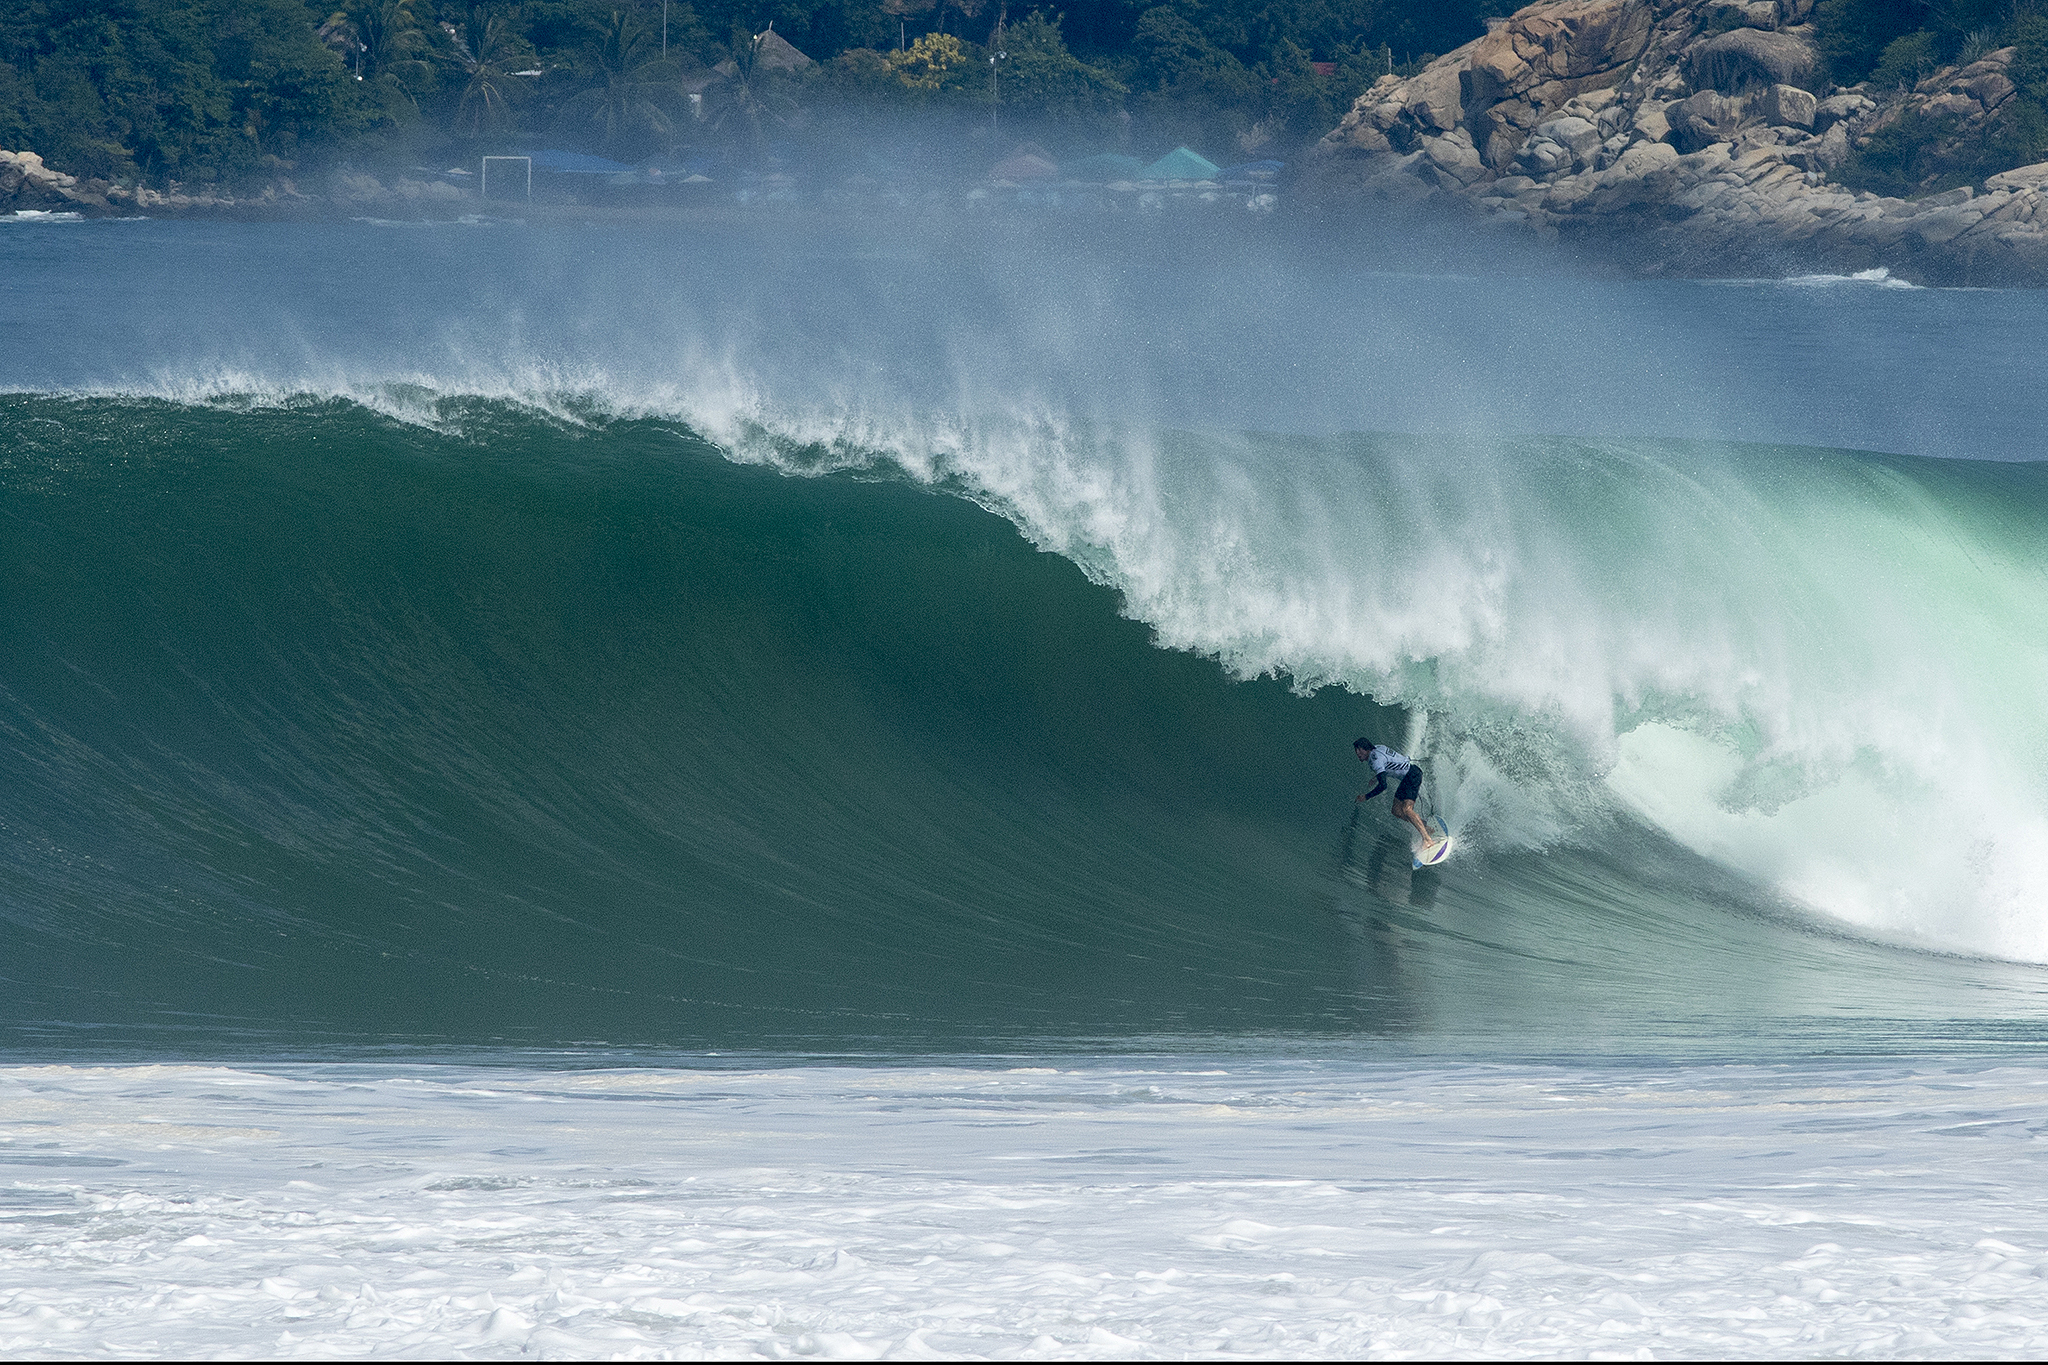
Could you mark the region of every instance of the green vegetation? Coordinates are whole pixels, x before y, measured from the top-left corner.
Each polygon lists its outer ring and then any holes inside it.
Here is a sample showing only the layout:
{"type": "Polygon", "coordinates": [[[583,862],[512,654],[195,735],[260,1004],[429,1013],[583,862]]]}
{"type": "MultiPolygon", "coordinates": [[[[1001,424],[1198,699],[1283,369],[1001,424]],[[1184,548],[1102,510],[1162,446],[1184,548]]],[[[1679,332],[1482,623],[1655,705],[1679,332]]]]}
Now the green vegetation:
{"type": "Polygon", "coordinates": [[[374,122],[374,108],[322,40],[302,0],[197,0],[193,3],[74,4],[53,0],[12,0],[0,16],[0,146],[37,149],[51,164],[78,174],[208,180],[237,178],[292,163],[306,147],[357,134],[374,122]]]}
{"type": "Polygon", "coordinates": [[[1895,195],[1918,195],[1972,183],[1998,171],[2048,158],[2048,18],[2033,9],[2029,0],[1841,0],[1820,0],[1816,13],[1820,54],[1830,78],[1843,85],[1867,81],[1879,94],[1912,87],[1943,67],[1974,61],[2007,46],[2017,49],[2006,73],[2016,89],[1989,117],[1972,126],[1949,114],[1923,115],[1909,107],[1883,124],[1837,174],[1850,187],[1895,195]]]}
{"type": "Polygon", "coordinates": [[[998,0],[528,0],[522,4],[469,4],[446,0],[274,0],[11,0],[0,8],[0,148],[36,150],[56,169],[130,183],[247,183],[308,172],[328,163],[466,159],[478,151],[544,145],[628,159],[700,149],[766,156],[772,146],[823,136],[856,137],[875,120],[920,113],[966,137],[1032,135],[1069,149],[1159,151],[1185,140],[1223,158],[1288,154],[1330,128],[1370,81],[1398,66],[1406,70],[1481,33],[1481,15],[1512,8],[1479,0],[1167,0],[1092,0],[1013,13],[998,0]],[[780,46],[784,40],[813,61],[806,66],[780,46]]]}
{"type": "Polygon", "coordinates": [[[1845,86],[1868,80],[1885,88],[1919,79],[1941,66],[1970,61],[2016,41],[2019,30],[2037,15],[2030,0],[1856,0],[1820,0],[1815,13],[1820,54],[1830,80],[1845,86]]]}
{"type": "Polygon", "coordinates": [[[1882,89],[1913,86],[1942,66],[1935,35],[1926,31],[1919,31],[1894,40],[1886,46],[1879,62],[1869,79],[1882,89]]]}

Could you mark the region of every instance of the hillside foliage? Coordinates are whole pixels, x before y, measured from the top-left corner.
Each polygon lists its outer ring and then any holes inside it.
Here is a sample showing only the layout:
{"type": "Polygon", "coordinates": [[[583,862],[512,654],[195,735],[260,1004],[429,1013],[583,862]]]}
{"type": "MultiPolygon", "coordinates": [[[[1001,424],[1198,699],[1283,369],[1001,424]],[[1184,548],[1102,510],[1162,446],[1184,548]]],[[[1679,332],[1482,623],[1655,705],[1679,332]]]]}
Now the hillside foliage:
{"type": "Polygon", "coordinates": [[[1878,127],[1838,175],[1844,184],[1885,194],[1911,196],[1973,183],[1998,171],[2048,158],[2048,15],[2021,0],[1821,0],[1816,10],[1819,50],[1829,78],[1842,85],[1864,83],[1881,98],[1896,98],[1936,73],[2012,48],[2005,72],[2013,92],[1990,117],[1971,127],[1951,116],[1904,107],[1878,127]]]}
{"type": "Polygon", "coordinates": [[[1167,0],[1083,0],[1058,8],[1006,7],[998,0],[529,0],[522,4],[469,4],[450,0],[30,0],[0,5],[0,147],[38,151],[53,167],[131,184],[234,182],[302,172],[324,162],[465,155],[481,148],[546,145],[628,159],[719,145],[764,147],[827,123],[858,131],[861,121],[917,113],[946,115],[964,129],[986,123],[1080,147],[1153,151],[1187,140],[1225,157],[1287,153],[1331,127],[1364,85],[1397,65],[1414,66],[1481,33],[1485,0],[1167,0]],[[770,29],[814,61],[793,70],[756,41],[770,29]]]}

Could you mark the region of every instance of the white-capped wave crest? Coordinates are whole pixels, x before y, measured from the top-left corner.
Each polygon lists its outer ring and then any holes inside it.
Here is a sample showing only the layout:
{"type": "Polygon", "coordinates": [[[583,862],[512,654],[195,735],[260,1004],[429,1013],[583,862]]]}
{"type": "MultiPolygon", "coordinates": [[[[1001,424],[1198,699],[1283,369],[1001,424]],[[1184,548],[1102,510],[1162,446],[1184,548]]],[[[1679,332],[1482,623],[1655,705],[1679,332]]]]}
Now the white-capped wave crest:
{"type": "Polygon", "coordinates": [[[1981,466],[1798,448],[1528,437],[1204,435],[969,382],[941,409],[848,384],[815,386],[810,402],[777,400],[744,364],[708,351],[689,357],[672,383],[623,385],[602,371],[538,365],[451,385],[428,376],[303,375],[286,384],[235,371],[141,387],[146,396],[235,407],[346,399],[403,422],[459,431],[476,400],[513,404],[574,429],[625,419],[671,419],[721,446],[730,458],[804,476],[853,471],[904,478],[972,498],[1116,592],[1163,646],[1213,656],[1236,676],[1282,675],[1304,690],[1335,683],[1431,715],[1424,759],[1442,812],[1476,849],[1598,839],[1614,819],[1634,819],[1799,904],[1865,930],[1961,951],[2048,962],[2048,610],[2038,481],[1981,466]]]}

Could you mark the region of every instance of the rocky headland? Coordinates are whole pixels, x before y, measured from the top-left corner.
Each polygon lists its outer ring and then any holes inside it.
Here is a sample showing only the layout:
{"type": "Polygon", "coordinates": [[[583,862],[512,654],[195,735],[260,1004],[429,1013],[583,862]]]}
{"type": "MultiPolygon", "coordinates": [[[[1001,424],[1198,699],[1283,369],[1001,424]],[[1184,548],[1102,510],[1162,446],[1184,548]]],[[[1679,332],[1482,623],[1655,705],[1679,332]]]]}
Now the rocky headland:
{"type": "Polygon", "coordinates": [[[278,181],[239,198],[226,191],[188,190],[174,185],[164,190],[75,176],[49,168],[36,152],[0,150],[0,214],[64,213],[92,217],[141,213],[192,212],[201,214],[282,208],[312,203],[310,197],[299,193],[288,181],[278,181]]]}
{"type": "Polygon", "coordinates": [[[2015,94],[2008,47],[1935,72],[1911,88],[1833,87],[1821,77],[1809,0],[1546,0],[1489,23],[1491,32],[1406,78],[1383,77],[1307,157],[1300,188],[1338,212],[1363,200],[1430,201],[1547,238],[1585,243],[1634,271],[1680,275],[1859,271],[1883,267],[1908,278],[1948,284],[2048,284],[2048,163],[2005,169],[1983,180],[1912,198],[1852,190],[1830,178],[1874,138],[1907,118],[1960,146],[1979,134],[2015,94]]]}

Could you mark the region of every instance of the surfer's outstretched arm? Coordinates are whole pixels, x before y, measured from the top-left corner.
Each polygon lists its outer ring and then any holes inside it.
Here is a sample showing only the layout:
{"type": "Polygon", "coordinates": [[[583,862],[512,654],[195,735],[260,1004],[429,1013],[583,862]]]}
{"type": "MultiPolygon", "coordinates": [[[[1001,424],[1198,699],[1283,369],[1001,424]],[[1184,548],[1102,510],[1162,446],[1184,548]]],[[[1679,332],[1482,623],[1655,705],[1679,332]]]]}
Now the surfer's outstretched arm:
{"type": "Polygon", "coordinates": [[[1386,789],[1388,785],[1385,776],[1381,774],[1372,790],[1358,795],[1355,800],[1359,802],[1369,801],[1386,789]]]}

